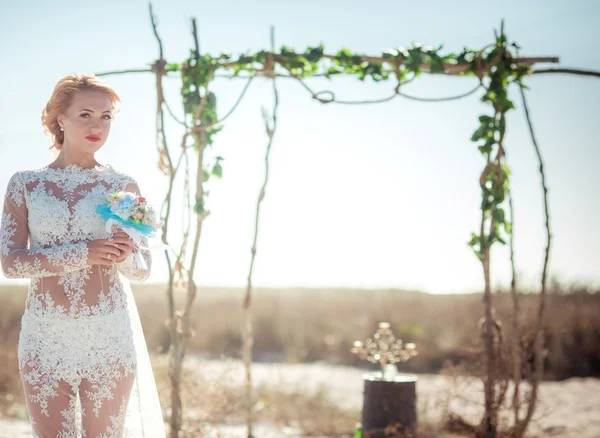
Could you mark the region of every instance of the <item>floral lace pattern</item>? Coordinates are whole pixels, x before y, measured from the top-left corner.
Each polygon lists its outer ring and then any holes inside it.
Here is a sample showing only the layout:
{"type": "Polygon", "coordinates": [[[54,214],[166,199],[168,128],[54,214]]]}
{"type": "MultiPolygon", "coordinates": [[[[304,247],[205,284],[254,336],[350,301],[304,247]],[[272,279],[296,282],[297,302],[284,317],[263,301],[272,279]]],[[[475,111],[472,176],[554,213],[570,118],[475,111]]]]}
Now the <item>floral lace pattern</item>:
{"type": "Polygon", "coordinates": [[[3,255],[9,255],[9,247],[15,243],[11,239],[16,233],[17,228],[17,223],[10,213],[2,213],[2,221],[0,227],[3,231],[2,238],[0,241],[0,253],[3,255]]]}
{"type": "Polygon", "coordinates": [[[142,281],[148,277],[151,261],[150,252],[139,249],[146,266],[138,266],[133,255],[111,267],[87,264],[89,240],[109,238],[103,221],[94,211],[109,193],[117,191],[140,191],[132,178],[108,166],[85,169],[73,164],[61,169],[46,167],[41,169],[18,172],[10,179],[6,192],[0,230],[0,252],[3,272],[7,278],[31,278],[19,340],[18,359],[34,436],[105,438],[142,435],[128,435],[127,418],[133,418],[131,398],[135,393],[137,364],[136,353],[127,300],[119,273],[131,280],[142,281]]]}

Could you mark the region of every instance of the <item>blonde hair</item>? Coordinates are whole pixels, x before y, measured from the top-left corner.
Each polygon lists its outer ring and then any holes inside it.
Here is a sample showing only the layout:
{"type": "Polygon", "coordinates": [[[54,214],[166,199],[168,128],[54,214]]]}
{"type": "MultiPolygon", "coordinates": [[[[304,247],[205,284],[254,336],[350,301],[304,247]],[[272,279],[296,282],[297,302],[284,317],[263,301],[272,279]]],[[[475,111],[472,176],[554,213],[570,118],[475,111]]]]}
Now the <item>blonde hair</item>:
{"type": "Polygon", "coordinates": [[[50,98],[42,111],[41,119],[45,134],[52,137],[53,144],[50,147],[50,149],[60,150],[64,142],[64,132],[61,130],[57,119],[61,114],[65,114],[71,104],[76,93],[80,91],[91,90],[104,92],[108,96],[111,101],[113,115],[119,112],[118,104],[120,103],[120,98],[113,88],[102,82],[93,74],[87,74],[77,73],[75,74],[70,74],[60,79],[57,83],[50,98]]]}

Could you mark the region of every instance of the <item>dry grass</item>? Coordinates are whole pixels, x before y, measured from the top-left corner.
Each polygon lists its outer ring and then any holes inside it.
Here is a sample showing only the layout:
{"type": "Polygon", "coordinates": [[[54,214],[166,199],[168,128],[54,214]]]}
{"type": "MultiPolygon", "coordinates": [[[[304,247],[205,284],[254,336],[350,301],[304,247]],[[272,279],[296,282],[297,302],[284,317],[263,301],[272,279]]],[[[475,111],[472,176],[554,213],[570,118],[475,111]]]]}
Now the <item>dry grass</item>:
{"type": "Polygon", "coordinates": [[[17,350],[17,343],[20,327],[20,319],[23,312],[25,293],[22,289],[7,289],[0,291],[0,415],[23,418],[26,418],[26,411],[24,407],[24,403],[22,385],[18,373],[17,350]]]}
{"type": "MultiPolygon", "coordinates": [[[[439,372],[447,362],[458,363],[469,355],[473,344],[478,342],[477,323],[483,312],[481,295],[435,295],[393,290],[370,291],[342,289],[257,289],[253,307],[255,340],[254,355],[256,361],[300,362],[323,361],[335,364],[357,365],[361,361],[349,351],[355,340],[363,340],[375,331],[380,321],[389,321],[398,336],[408,342],[416,342],[420,354],[403,367],[409,372],[439,372]]],[[[555,287],[549,297],[545,330],[548,342],[547,379],[562,379],[574,376],[600,376],[600,321],[597,317],[600,311],[600,294],[585,288],[562,289],[555,287]]],[[[196,335],[190,342],[189,350],[209,358],[240,357],[242,316],[242,289],[201,289],[196,302],[192,322],[196,335]]],[[[168,345],[168,335],[162,323],[166,316],[164,286],[142,286],[134,289],[148,343],[154,350],[164,351],[168,345]]],[[[512,307],[508,294],[499,294],[495,301],[498,315],[506,330],[510,329],[510,311],[512,307]]],[[[536,296],[525,295],[521,301],[526,325],[532,323],[536,304],[536,296]]]]}
{"type": "MultiPolygon", "coordinates": [[[[315,392],[308,394],[300,388],[278,388],[259,386],[254,390],[254,422],[273,424],[280,428],[290,428],[301,430],[306,436],[349,436],[353,434],[355,424],[360,418],[360,412],[340,409],[329,399],[328,392],[323,388],[315,392]]],[[[184,386],[182,390],[182,400],[185,407],[185,437],[201,437],[225,424],[245,424],[245,411],[243,403],[243,387],[230,382],[237,381],[229,374],[234,372],[232,366],[230,371],[226,366],[224,372],[217,376],[212,375],[209,380],[201,373],[185,369],[184,386]]],[[[165,358],[154,361],[154,368],[162,405],[169,406],[169,384],[167,376],[167,366],[165,358]]]]}
{"type": "MultiPolygon", "coordinates": [[[[293,385],[274,382],[269,385],[259,385],[253,390],[254,423],[275,425],[280,430],[292,430],[301,436],[314,437],[354,437],[356,424],[360,421],[361,413],[359,409],[343,408],[333,401],[330,395],[330,389],[324,386],[308,391],[300,381],[293,385]]],[[[239,366],[225,358],[223,371],[218,374],[204,375],[201,370],[184,369],[182,400],[185,407],[184,429],[184,437],[201,437],[214,433],[227,424],[240,425],[245,423],[245,411],[242,395],[244,390],[235,375],[239,370],[239,366]]],[[[419,423],[418,437],[423,438],[438,438],[455,436],[442,431],[445,423],[428,415],[427,407],[431,405],[431,399],[419,403],[419,423]]],[[[161,399],[162,406],[169,406],[169,384],[167,376],[167,362],[164,357],[155,360],[153,365],[161,399]]]]}

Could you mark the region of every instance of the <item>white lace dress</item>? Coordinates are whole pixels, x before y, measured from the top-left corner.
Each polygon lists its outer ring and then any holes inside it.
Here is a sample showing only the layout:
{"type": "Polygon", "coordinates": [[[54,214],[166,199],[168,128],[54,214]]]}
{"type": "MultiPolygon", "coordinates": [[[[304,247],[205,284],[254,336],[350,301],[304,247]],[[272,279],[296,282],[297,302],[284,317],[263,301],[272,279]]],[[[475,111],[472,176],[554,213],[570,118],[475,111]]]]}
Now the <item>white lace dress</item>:
{"type": "Polygon", "coordinates": [[[47,167],[36,170],[16,172],[10,179],[5,197],[0,232],[0,250],[3,273],[9,278],[31,278],[25,309],[22,319],[18,352],[19,367],[34,437],[55,438],[164,437],[164,427],[154,379],[136,307],[127,279],[141,281],[148,277],[151,264],[150,252],[140,249],[145,265],[139,266],[132,254],[123,262],[111,266],[87,265],[87,241],[108,238],[104,222],[94,210],[109,194],[116,191],[140,192],[138,186],[132,178],[108,166],[86,169],[72,164],[60,169],[47,167]]]}

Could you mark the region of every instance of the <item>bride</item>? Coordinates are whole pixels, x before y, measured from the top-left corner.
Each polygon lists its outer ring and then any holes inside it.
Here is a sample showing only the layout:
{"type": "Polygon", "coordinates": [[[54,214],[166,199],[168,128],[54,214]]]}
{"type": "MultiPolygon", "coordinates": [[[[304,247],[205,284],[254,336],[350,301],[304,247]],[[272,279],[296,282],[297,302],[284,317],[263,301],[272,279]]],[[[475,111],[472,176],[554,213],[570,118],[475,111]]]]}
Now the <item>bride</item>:
{"type": "Polygon", "coordinates": [[[18,352],[19,367],[34,438],[70,438],[165,437],[164,426],[154,378],[136,306],[127,280],[144,281],[149,277],[151,262],[150,251],[138,246],[121,230],[106,231],[104,221],[95,211],[108,194],[119,191],[141,193],[134,178],[96,161],[94,154],[105,144],[120,100],[115,91],[92,75],[72,74],[59,80],[42,113],[42,123],[47,134],[52,136],[56,159],[43,168],[16,172],[10,179],[5,196],[0,231],[0,250],[2,269],[7,278],[31,278],[20,332],[18,352]]]}

